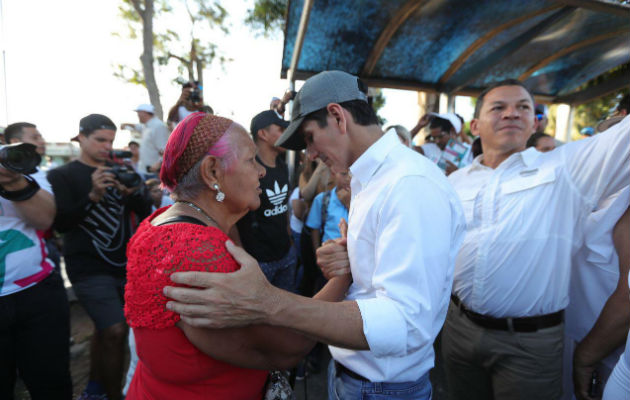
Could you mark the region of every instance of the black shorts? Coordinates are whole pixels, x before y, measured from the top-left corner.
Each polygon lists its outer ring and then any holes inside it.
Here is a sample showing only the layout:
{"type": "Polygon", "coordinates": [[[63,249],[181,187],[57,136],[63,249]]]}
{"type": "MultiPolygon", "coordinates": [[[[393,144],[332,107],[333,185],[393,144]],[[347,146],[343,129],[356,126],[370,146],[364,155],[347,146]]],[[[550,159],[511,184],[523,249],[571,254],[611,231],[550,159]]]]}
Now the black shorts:
{"type": "Polygon", "coordinates": [[[77,298],[93,321],[97,330],[99,331],[121,322],[125,322],[124,311],[124,287],[127,279],[110,275],[95,275],[91,276],[84,276],[72,282],[72,286],[77,298]]]}

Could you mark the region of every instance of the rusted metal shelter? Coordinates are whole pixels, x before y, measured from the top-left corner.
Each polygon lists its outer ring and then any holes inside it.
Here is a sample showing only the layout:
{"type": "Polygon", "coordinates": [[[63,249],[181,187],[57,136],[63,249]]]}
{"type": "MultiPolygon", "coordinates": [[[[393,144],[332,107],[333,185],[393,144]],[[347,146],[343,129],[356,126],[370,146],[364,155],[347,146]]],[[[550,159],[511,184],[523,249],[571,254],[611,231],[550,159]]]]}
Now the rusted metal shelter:
{"type": "Polygon", "coordinates": [[[324,70],[339,69],[358,75],[371,86],[474,96],[490,82],[506,78],[517,78],[525,82],[540,101],[577,105],[630,85],[630,7],[627,2],[594,0],[302,0],[290,0],[287,15],[282,67],[282,77],[294,82],[324,70]],[[597,85],[584,88],[585,83],[612,70],[617,71],[597,85]]]}

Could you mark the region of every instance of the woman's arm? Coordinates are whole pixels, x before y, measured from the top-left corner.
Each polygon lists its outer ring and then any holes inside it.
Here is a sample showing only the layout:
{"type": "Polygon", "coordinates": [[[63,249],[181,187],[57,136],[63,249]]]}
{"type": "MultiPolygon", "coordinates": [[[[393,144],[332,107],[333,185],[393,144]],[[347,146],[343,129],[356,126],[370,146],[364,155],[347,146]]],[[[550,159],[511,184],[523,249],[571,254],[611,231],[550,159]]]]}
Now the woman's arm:
{"type": "MultiPolygon", "coordinates": [[[[196,348],[211,357],[241,367],[259,369],[286,369],[295,366],[311,349],[317,341],[308,338],[291,329],[266,325],[257,325],[240,328],[216,329],[209,329],[194,327],[180,320],[177,325],[196,348]]],[[[314,298],[319,300],[335,302],[343,300],[351,279],[350,274],[331,279],[326,285],[314,298]]]]}
{"type": "Polygon", "coordinates": [[[302,197],[306,202],[310,204],[317,193],[317,188],[319,185],[319,183],[325,180],[327,181],[329,176],[328,171],[328,167],[320,160],[318,160],[318,164],[315,170],[308,181],[309,182],[304,182],[304,180],[300,178],[300,193],[302,197]]]}

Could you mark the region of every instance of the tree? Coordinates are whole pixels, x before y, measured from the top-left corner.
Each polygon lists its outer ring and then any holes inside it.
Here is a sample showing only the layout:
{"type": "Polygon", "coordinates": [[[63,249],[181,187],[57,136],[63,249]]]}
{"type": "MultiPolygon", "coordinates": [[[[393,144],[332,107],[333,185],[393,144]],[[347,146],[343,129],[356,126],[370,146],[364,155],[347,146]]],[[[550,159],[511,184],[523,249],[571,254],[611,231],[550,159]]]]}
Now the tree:
{"type": "Polygon", "coordinates": [[[253,9],[248,10],[245,24],[249,25],[252,29],[266,36],[284,29],[285,22],[288,5],[288,0],[256,0],[253,9]]]}
{"type": "MultiPolygon", "coordinates": [[[[121,17],[128,22],[128,32],[127,36],[131,39],[137,39],[139,30],[142,32],[143,51],[140,58],[142,70],[126,65],[117,65],[114,75],[128,82],[145,86],[149,93],[150,100],[156,109],[156,114],[162,120],[163,113],[155,71],[155,60],[160,65],[167,65],[172,60],[178,61],[177,68],[180,74],[187,73],[188,80],[197,81],[203,87],[203,71],[217,56],[222,64],[228,59],[220,54],[216,45],[207,39],[213,29],[217,28],[224,33],[229,33],[226,24],[227,11],[217,1],[197,0],[181,0],[177,1],[186,11],[189,29],[188,34],[187,45],[181,46],[180,33],[172,29],[165,29],[160,32],[154,32],[154,25],[161,16],[168,15],[172,17],[174,10],[167,0],[121,0],[123,4],[119,8],[121,17]]],[[[185,79],[181,77],[174,80],[182,84],[185,79]]]]}
{"type": "Polygon", "coordinates": [[[174,31],[170,30],[158,35],[158,44],[156,48],[160,53],[157,59],[160,65],[166,65],[172,59],[179,61],[178,70],[181,75],[185,70],[189,81],[199,81],[199,86],[203,87],[203,69],[211,64],[217,56],[221,64],[229,60],[218,52],[217,45],[207,40],[203,41],[199,38],[206,35],[210,29],[217,28],[227,35],[228,31],[226,24],[227,11],[217,2],[211,3],[205,0],[181,0],[184,4],[190,24],[189,39],[190,46],[178,54],[173,48],[173,44],[179,41],[179,35],[174,31]]]}
{"type": "Polygon", "coordinates": [[[119,8],[122,17],[129,21],[130,35],[137,36],[135,33],[137,24],[141,24],[143,48],[143,51],[140,57],[142,68],[142,72],[132,68],[128,68],[132,75],[131,77],[127,77],[125,66],[119,65],[118,70],[115,75],[130,82],[144,85],[147,89],[151,103],[155,108],[157,117],[162,119],[163,115],[163,110],[160,99],[159,91],[155,76],[153,52],[154,44],[153,24],[154,10],[154,0],[123,0],[123,4],[119,8]]]}

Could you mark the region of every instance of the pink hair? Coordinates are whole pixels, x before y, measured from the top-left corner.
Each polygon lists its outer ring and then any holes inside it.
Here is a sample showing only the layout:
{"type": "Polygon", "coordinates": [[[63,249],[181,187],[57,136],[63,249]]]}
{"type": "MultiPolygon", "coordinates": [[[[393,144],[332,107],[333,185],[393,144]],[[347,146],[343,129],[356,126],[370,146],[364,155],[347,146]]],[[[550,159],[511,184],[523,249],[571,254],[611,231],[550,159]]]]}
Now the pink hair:
{"type": "MultiPolygon", "coordinates": [[[[169,137],[164,153],[162,166],[160,172],[160,179],[162,182],[162,186],[172,192],[177,186],[181,171],[178,161],[182,156],[188,145],[195,129],[199,123],[208,114],[201,112],[197,112],[188,116],[178,124],[169,137]]],[[[206,154],[212,155],[222,160],[226,168],[231,164],[229,154],[232,149],[228,135],[225,134],[226,130],[212,146],[207,150],[206,154]]]]}

